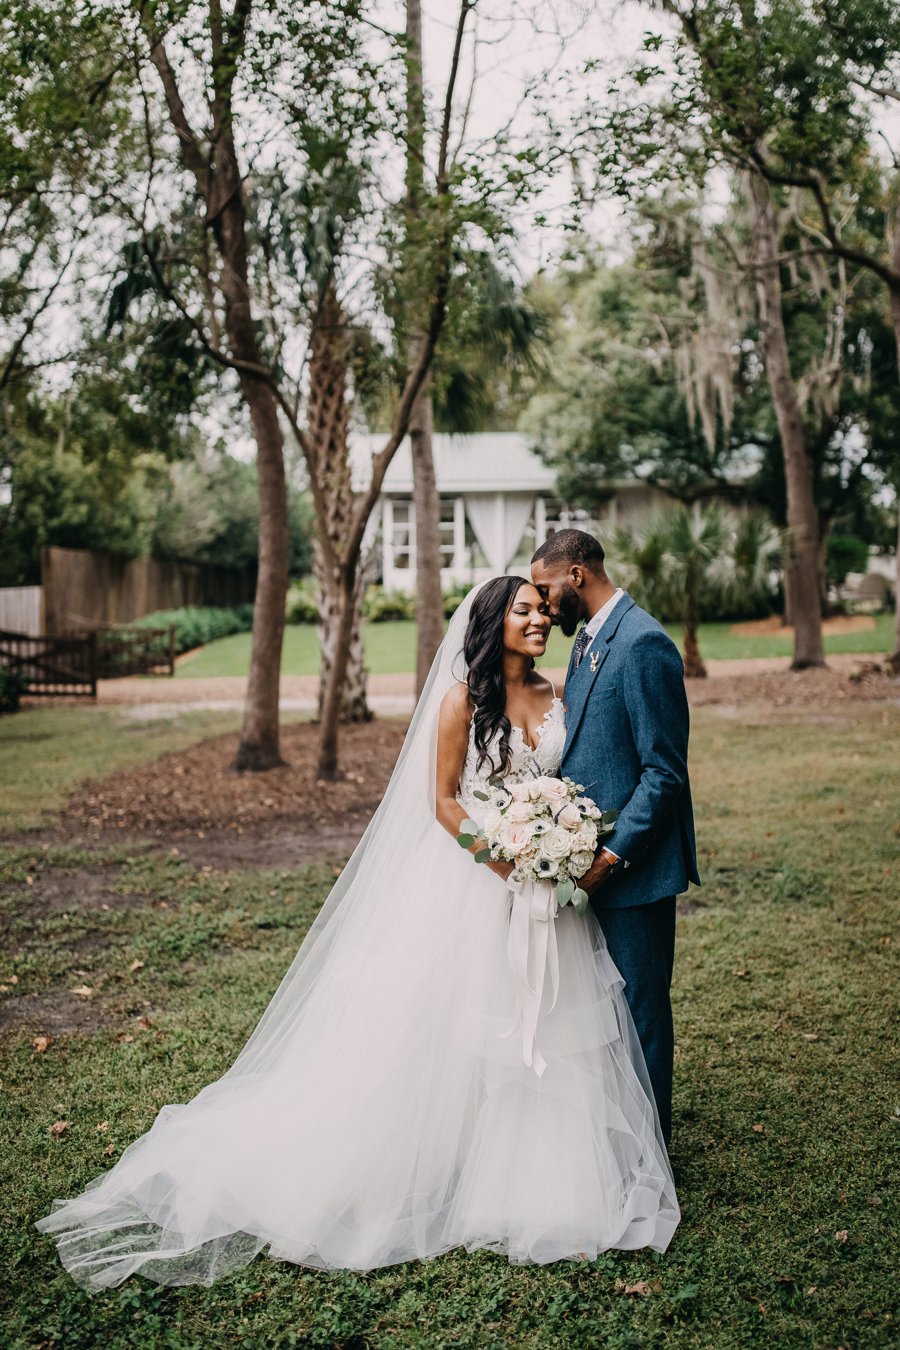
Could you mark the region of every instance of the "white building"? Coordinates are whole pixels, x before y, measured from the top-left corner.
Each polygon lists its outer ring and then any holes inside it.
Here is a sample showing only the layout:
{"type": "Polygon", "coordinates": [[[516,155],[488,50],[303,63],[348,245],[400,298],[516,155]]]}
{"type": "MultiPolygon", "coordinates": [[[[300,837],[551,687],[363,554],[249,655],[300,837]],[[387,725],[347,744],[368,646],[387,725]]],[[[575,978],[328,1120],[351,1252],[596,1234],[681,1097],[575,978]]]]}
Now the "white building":
{"type": "MultiPolygon", "coordinates": [[[[515,432],[493,432],[462,436],[435,434],[433,442],[435,473],[440,496],[444,586],[474,582],[509,571],[526,569],[535,548],[557,529],[572,526],[610,528],[630,522],[668,500],[658,488],[636,480],[610,485],[611,497],[593,522],[584,511],[571,510],[555,494],[555,472],[531,449],[527,437],[515,432]]],[[[399,448],[385,475],[377,521],[382,579],[386,590],[414,590],[416,577],[415,526],[411,454],[408,438],[399,448]]],[[[353,458],[360,485],[365,481],[369,457],[383,446],[384,437],[358,435],[353,440],[353,458]]]]}

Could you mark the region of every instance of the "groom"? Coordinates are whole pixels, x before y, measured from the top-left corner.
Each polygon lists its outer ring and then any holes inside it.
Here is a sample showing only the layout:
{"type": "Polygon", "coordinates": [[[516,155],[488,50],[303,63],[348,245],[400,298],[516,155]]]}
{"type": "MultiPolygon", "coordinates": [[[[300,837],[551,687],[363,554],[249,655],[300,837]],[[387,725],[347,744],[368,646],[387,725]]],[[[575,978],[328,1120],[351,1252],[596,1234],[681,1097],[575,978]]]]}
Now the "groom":
{"type": "Polygon", "coordinates": [[[565,686],[567,733],[560,772],[578,782],[603,809],[618,809],[618,821],[580,884],[587,890],[613,960],[625,981],[625,993],[642,1046],[665,1140],[670,1141],[673,1056],[674,1047],[670,993],[675,941],[675,897],[692,882],[699,884],[687,759],[689,718],[681,656],[659,623],[608,579],[601,543],[582,530],[566,529],[553,534],[533,555],[532,579],[564,634],[573,635],[580,620],[584,622],[573,645],[565,686]]]}

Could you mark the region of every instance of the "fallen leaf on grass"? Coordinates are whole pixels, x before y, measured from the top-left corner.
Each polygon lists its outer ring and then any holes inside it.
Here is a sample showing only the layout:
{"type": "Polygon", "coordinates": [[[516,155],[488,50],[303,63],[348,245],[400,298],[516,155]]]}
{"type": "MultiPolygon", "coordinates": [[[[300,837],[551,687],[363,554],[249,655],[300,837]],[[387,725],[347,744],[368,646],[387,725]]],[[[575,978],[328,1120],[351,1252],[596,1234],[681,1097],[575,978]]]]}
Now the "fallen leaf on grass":
{"type": "Polygon", "coordinates": [[[108,1155],[113,1155],[117,1149],[114,1143],[109,1143],[104,1151],[108,1155]]]}
{"type": "Polygon", "coordinates": [[[134,972],[138,970],[143,968],[145,963],[141,960],[135,959],[131,964],[129,968],[129,972],[134,972]]]}
{"type": "Polygon", "coordinates": [[[760,1134],[765,1133],[765,1125],[761,1123],[755,1123],[752,1127],[753,1132],[760,1133],[760,1134]]]}
{"type": "Polygon", "coordinates": [[[133,1034],[127,1033],[119,1033],[116,1039],[121,1042],[133,1042],[135,1038],[133,1034]]]}
{"type": "Polygon", "coordinates": [[[618,1278],[615,1282],[615,1287],[617,1291],[628,1296],[646,1296],[656,1291],[659,1287],[658,1282],[640,1281],[630,1283],[618,1278]]]}
{"type": "Polygon", "coordinates": [[[819,1037],[818,1033],[804,1033],[804,1039],[810,1042],[814,1042],[819,1040],[819,1037]]]}
{"type": "Polygon", "coordinates": [[[32,1045],[36,1053],[44,1053],[52,1042],[52,1037],[44,1035],[39,1035],[33,1038],[32,1045]]]}
{"type": "Polygon", "coordinates": [[[848,1241],[849,1235],[849,1230],[838,1230],[835,1234],[835,1240],[840,1244],[844,1244],[848,1241]]]}
{"type": "Polygon", "coordinates": [[[148,1016],[142,1016],[138,1021],[137,1026],[138,1024],[139,1029],[147,1031],[151,1029],[153,1024],[148,1016]]]}
{"type": "Polygon", "coordinates": [[[105,1131],[109,1128],[109,1124],[108,1120],[105,1120],[96,1125],[95,1129],[98,1131],[105,1131]]]}
{"type": "Polygon", "coordinates": [[[80,985],[70,989],[70,992],[81,997],[91,997],[94,991],[92,987],[85,985],[80,985]]]}
{"type": "Polygon", "coordinates": [[[49,1132],[57,1138],[61,1136],[65,1130],[69,1128],[69,1122],[65,1120],[59,1120],[49,1127],[49,1132]]]}

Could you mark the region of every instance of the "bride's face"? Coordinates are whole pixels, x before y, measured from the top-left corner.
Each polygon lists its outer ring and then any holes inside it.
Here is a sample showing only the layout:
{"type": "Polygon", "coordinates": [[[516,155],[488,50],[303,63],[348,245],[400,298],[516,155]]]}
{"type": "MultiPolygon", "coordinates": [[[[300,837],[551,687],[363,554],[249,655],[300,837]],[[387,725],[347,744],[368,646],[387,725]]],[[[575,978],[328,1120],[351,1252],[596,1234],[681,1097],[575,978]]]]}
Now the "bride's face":
{"type": "Polygon", "coordinates": [[[507,651],[530,656],[536,658],[544,654],[551,626],[551,621],[547,604],[535,587],[528,583],[522,583],[504,620],[504,647],[507,651]]]}

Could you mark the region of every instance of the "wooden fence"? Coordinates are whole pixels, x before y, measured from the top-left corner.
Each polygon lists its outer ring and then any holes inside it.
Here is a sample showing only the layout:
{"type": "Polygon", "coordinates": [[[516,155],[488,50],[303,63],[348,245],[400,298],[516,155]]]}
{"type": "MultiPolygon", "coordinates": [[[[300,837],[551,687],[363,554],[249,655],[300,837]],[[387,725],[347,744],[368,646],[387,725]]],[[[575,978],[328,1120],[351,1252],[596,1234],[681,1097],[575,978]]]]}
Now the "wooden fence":
{"type": "Polygon", "coordinates": [[[232,607],[253,600],[254,579],[250,571],[186,564],[155,559],[127,559],[91,551],[50,547],[42,550],[43,632],[64,634],[124,624],[149,613],[188,606],[211,606],[232,607]]]}
{"type": "Polygon", "coordinates": [[[42,631],[41,606],[42,587],[38,586],[0,587],[0,630],[7,630],[30,635],[39,635],[42,631]]]}

